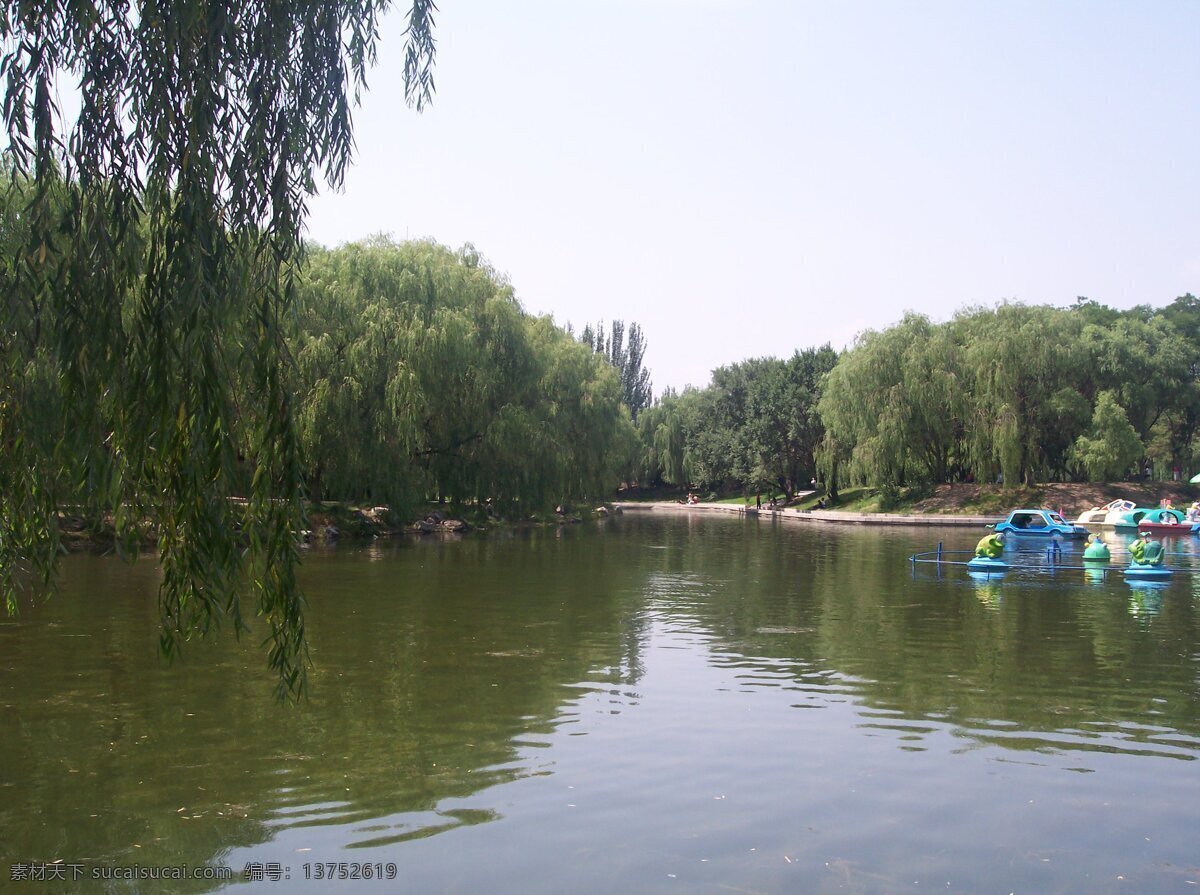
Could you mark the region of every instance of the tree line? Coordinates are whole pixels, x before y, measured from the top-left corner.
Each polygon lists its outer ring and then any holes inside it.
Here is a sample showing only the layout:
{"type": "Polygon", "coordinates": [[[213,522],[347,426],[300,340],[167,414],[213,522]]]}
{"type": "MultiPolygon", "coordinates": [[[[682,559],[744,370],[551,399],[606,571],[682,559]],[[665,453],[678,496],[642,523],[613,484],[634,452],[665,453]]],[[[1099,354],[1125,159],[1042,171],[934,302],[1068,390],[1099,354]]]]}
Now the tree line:
{"type": "MultiPolygon", "coordinates": [[[[626,344],[623,325],[616,320],[607,339],[577,340],[568,329],[523,311],[510,285],[469,245],[455,251],[431,241],[396,242],[380,237],[331,249],[314,245],[279,274],[291,296],[291,312],[281,319],[281,395],[294,427],[293,457],[307,497],[390,505],[398,519],[418,514],[429,500],[486,507],[496,516],[511,517],[608,495],[622,477],[637,440],[630,416],[630,395],[648,400],[649,373],[641,367],[646,342],[635,323],[626,344]]],[[[231,315],[209,330],[214,346],[191,348],[225,376],[225,392],[211,413],[200,413],[194,403],[159,394],[168,388],[203,389],[202,379],[189,380],[189,368],[167,371],[164,383],[140,369],[91,396],[95,405],[82,415],[68,367],[73,346],[45,334],[62,323],[64,291],[80,288],[54,266],[75,256],[70,239],[58,233],[36,250],[46,261],[21,267],[33,230],[28,211],[36,185],[8,168],[9,189],[0,195],[0,249],[11,265],[0,269],[5,326],[0,331],[4,365],[0,385],[0,434],[4,449],[23,465],[0,463],[5,501],[20,504],[0,522],[0,541],[52,536],[48,520],[63,506],[79,507],[97,518],[107,515],[128,546],[145,531],[144,520],[152,519],[159,538],[174,539],[177,530],[244,529],[244,499],[268,471],[253,444],[259,433],[243,413],[259,400],[255,358],[242,348],[257,318],[231,315]],[[155,443],[118,449],[111,434],[129,426],[171,439],[179,464],[203,495],[191,505],[160,508],[127,483],[157,475],[161,458],[143,455],[155,443]],[[196,428],[217,429],[224,444],[211,445],[196,428]],[[108,448],[90,450],[84,438],[104,442],[108,430],[108,448]]],[[[169,349],[176,337],[198,343],[200,334],[175,333],[160,341],[141,329],[139,314],[151,297],[134,278],[115,295],[113,312],[131,349],[182,360],[169,349]]],[[[50,180],[46,214],[69,214],[73,184],[50,180]]],[[[233,252],[226,262],[249,278],[266,275],[254,251],[233,252]]],[[[19,566],[0,564],[0,584],[11,584],[19,566]]],[[[136,217],[131,226],[144,231],[148,222],[136,217]]]]}
{"type": "Polygon", "coordinates": [[[894,496],[902,488],[957,481],[1022,483],[1119,479],[1151,464],[1161,473],[1193,469],[1200,416],[1200,302],[1189,293],[1161,309],[1140,306],[1122,312],[1082,298],[1069,308],[1004,303],[992,308],[967,308],[942,325],[913,312],[888,329],[864,332],[841,356],[828,347],[797,352],[790,360],[756,359],[716,369],[708,387],[662,396],[638,421],[643,446],[638,480],[747,491],[770,487],[788,493],[817,479],[835,493],[839,485],[869,485],[894,496]]]}
{"type": "Polygon", "coordinates": [[[250,591],[269,631],[270,659],[285,693],[303,685],[303,624],[294,572],[306,497],[389,504],[397,521],[419,515],[429,499],[471,505],[496,516],[513,517],[609,495],[637,441],[617,367],[549,318],[526,314],[508,285],[470,246],[456,252],[431,242],[396,244],[380,239],[330,250],[310,245],[303,256],[264,257],[261,245],[222,229],[165,237],[161,222],[131,207],[119,250],[100,229],[92,246],[72,228],[80,216],[96,212],[78,181],[55,169],[31,178],[5,156],[0,165],[0,384],[0,598],[15,612],[17,592],[33,577],[48,583],[61,542],[60,516],[81,517],[88,530],[112,532],[118,551],[132,556],[150,536],[162,562],[163,651],[173,655],[187,638],[222,624],[244,629],[241,596],[250,591]],[[162,238],[206,271],[207,285],[194,285],[163,267],[154,246],[162,238]],[[262,290],[263,302],[236,300],[221,287],[262,290]],[[119,266],[107,253],[121,251],[119,266]]]}
{"type": "Polygon", "coordinates": [[[387,503],[400,515],[416,512],[431,499],[480,506],[506,518],[580,500],[598,500],[612,492],[636,440],[618,368],[548,317],[525,313],[508,285],[470,245],[456,251],[430,241],[396,243],[379,238],[334,249],[313,248],[298,279],[297,312],[287,338],[295,359],[292,384],[307,483],[312,497],[387,503]]]}
{"type": "Polygon", "coordinates": [[[824,431],[817,410],[823,380],[838,361],[837,353],[829,346],[798,351],[789,359],[757,358],[715,369],[710,384],[703,389],[690,388],[678,393],[669,390],[638,416],[637,424],[641,445],[631,472],[633,480],[650,485],[662,483],[684,486],[693,483],[716,491],[777,489],[789,495],[807,486],[815,472],[824,431]]]}

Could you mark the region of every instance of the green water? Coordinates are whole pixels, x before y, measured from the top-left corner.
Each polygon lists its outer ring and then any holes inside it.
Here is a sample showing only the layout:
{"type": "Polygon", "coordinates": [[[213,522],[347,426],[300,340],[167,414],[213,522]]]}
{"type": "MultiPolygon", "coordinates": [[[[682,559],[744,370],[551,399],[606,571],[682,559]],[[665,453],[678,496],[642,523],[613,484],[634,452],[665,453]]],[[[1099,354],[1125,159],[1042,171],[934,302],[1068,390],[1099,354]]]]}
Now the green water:
{"type": "Polygon", "coordinates": [[[1190,893],[1200,891],[1200,584],[1182,575],[1165,588],[1135,590],[1119,576],[1098,584],[1075,574],[975,583],[959,570],[913,572],[906,557],[942,538],[949,548],[973,546],[977,531],[840,529],[702,516],[626,515],[604,523],[530,534],[314,550],[303,567],[313,663],[310,700],[296,708],[277,707],[256,637],[189,644],[184,663],[166,667],[156,653],[155,567],[96,557],[67,557],[58,595],[0,623],[0,891],[258,891],[454,893],[811,893],[840,892],[1190,893]],[[132,865],[234,872],[233,882],[95,880],[132,865]],[[19,881],[14,876],[55,860],[68,881],[19,881]],[[316,881],[331,871],[373,878],[316,881]]]}

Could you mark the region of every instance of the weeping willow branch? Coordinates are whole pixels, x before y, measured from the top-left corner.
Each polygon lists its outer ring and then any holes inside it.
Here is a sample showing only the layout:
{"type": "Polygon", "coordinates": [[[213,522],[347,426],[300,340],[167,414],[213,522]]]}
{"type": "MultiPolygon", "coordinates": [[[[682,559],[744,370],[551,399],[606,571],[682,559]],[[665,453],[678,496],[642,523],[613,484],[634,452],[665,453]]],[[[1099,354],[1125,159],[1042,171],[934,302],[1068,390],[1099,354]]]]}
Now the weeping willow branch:
{"type": "MultiPolygon", "coordinates": [[[[59,546],[55,512],[68,502],[111,517],[122,542],[131,542],[148,516],[159,529],[163,652],[173,656],[189,638],[225,623],[243,629],[242,596],[249,591],[267,630],[269,662],[285,695],[303,692],[306,664],[302,597],[296,584],[297,534],[303,527],[303,492],[281,322],[290,306],[306,207],[319,175],[336,188],[352,155],[351,105],[365,86],[387,0],[225,4],[209,0],[73,3],[6,2],[0,9],[0,72],[8,149],[1,270],[6,315],[0,338],[0,588],[11,610],[22,568],[48,581],[59,546]],[[76,118],[65,121],[54,99],[59,85],[77,86],[81,101],[76,118]]],[[[415,0],[409,15],[405,69],[409,101],[421,108],[433,95],[433,2],[415,0]]]]}

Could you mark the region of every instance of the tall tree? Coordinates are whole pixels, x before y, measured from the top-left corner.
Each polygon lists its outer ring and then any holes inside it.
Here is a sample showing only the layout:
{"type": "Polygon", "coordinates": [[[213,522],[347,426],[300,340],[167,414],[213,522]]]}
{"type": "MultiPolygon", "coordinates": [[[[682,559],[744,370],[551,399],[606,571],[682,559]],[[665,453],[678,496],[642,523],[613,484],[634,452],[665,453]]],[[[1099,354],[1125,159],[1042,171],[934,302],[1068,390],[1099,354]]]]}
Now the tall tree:
{"type": "Polygon", "coordinates": [[[644,368],[646,341],[640,326],[636,323],[630,323],[627,340],[624,321],[613,320],[606,335],[603,321],[594,326],[587,324],[579,337],[581,342],[591,348],[595,353],[602,354],[619,373],[622,391],[622,397],[634,420],[652,402],[652,389],[649,370],[644,368]]]}
{"type": "Polygon", "coordinates": [[[1091,372],[1089,356],[1082,339],[1083,317],[1061,309],[1004,303],[994,309],[969,311],[959,314],[951,325],[962,348],[966,391],[972,397],[965,425],[970,461],[980,479],[988,479],[999,470],[1007,483],[1031,482],[1068,469],[1068,452],[1091,418],[1091,406],[1086,396],[1091,372]]]}
{"type": "Polygon", "coordinates": [[[788,400],[787,435],[789,476],[798,488],[803,488],[806,480],[815,476],[818,470],[817,458],[824,431],[819,412],[819,404],[826,378],[838,362],[839,355],[830,344],[817,348],[809,348],[796,352],[787,364],[788,400]]]}
{"type": "Polygon", "coordinates": [[[1129,415],[1129,421],[1143,440],[1162,416],[1175,406],[1191,380],[1191,364],[1196,355],[1196,347],[1189,345],[1173,324],[1160,315],[1144,319],[1138,314],[1124,314],[1107,326],[1090,325],[1084,328],[1082,338],[1091,354],[1096,388],[1115,390],[1117,399],[1129,415]]]}
{"type": "Polygon", "coordinates": [[[680,485],[690,481],[716,488],[738,485],[749,489],[776,488],[789,495],[808,482],[816,470],[816,453],[824,433],[817,407],[824,378],[837,361],[837,353],[828,346],[798,352],[788,361],[772,358],[753,359],[714,369],[712,385],[702,390],[689,389],[681,395],[668,393],[644,413],[638,423],[643,446],[643,470],[647,475],[680,485]]]}
{"type": "Polygon", "coordinates": [[[1171,455],[1190,469],[1195,469],[1195,459],[1197,452],[1194,445],[1195,438],[1200,429],[1200,300],[1189,293],[1179,297],[1159,312],[1160,316],[1174,327],[1183,338],[1187,353],[1186,364],[1186,382],[1176,395],[1176,400],[1166,411],[1170,435],[1171,455]]]}
{"type": "Polygon", "coordinates": [[[864,333],[853,348],[840,359],[827,378],[819,405],[820,418],[828,432],[823,468],[830,479],[834,458],[842,457],[841,472],[853,481],[898,487],[909,484],[944,481],[961,426],[963,379],[960,351],[947,327],[934,325],[923,315],[907,314],[901,322],[885,331],[864,333]]]}
{"type": "Polygon", "coordinates": [[[1119,478],[1143,455],[1144,446],[1112,391],[1104,391],[1098,396],[1092,421],[1091,434],[1079,436],[1072,450],[1073,456],[1084,468],[1091,479],[1097,481],[1108,481],[1119,478]]]}
{"type": "Polygon", "coordinates": [[[736,471],[745,483],[757,489],[768,485],[790,496],[807,484],[816,471],[814,454],[824,432],[816,409],[823,378],[833,367],[838,355],[828,346],[798,352],[788,361],[772,358],[747,361],[734,366],[744,378],[744,405],[736,410],[731,408],[732,444],[736,460],[736,471]]]}
{"type": "MultiPolygon", "coordinates": [[[[352,151],[350,104],[365,85],[386,0],[341,3],[221,4],[200,0],[135,5],[107,0],[83,5],[54,0],[40,4],[8,2],[0,10],[0,75],[5,80],[4,115],[16,185],[33,179],[23,246],[3,259],[4,291],[36,310],[24,332],[0,334],[0,469],[0,569],[30,562],[47,577],[58,547],[53,512],[63,502],[82,502],[113,515],[122,533],[131,535],[145,512],[157,519],[161,563],[162,647],[171,655],[191,633],[227,621],[241,629],[244,580],[267,627],[270,660],[285,694],[302,688],[306,661],[301,597],[295,581],[296,535],[303,517],[300,464],[284,367],[283,322],[292,297],[306,203],[319,174],[339,185],[352,151]],[[22,383],[30,364],[40,364],[62,411],[64,437],[51,454],[31,464],[29,453],[40,415],[22,383]],[[74,121],[63,121],[54,99],[59,82],[78,84],[82,102],[74,121]],[[228,498],[245,493],[245,508],[228,498]]],[[[419,107],[432,95],[433,0],[414,0],[410,10],[405,72],[407,97],[419,107]]]]}

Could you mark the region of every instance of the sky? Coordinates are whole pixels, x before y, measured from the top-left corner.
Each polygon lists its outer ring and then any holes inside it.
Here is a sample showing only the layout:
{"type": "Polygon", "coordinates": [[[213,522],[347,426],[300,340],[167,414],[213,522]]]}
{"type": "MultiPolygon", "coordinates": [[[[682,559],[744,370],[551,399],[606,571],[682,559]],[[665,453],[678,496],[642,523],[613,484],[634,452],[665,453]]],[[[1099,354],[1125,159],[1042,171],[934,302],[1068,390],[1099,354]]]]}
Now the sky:
{"type": "Polygon", "coordinates": [[[911,310],[945,322],[961,309],[1005,301],[1066,306],[1082,295],[1113,307],[1162,306],[1200,284],[1200,3],[1039,0],[558,0],[442,0],[437,18],[436,97],[420,115],[403,104],[404,0],[383,26],[378,63],[355,119],[356,158],[340,193],[326,189],[310,203],[308,236],[330,246],[380,233],[474,247],[510,281],[524,309],[575,326],[616,319],[642,326],[655,390],[707,385],[715,367],[820,346],[849,347],[863,330],[886,328],[911,310]]]}

